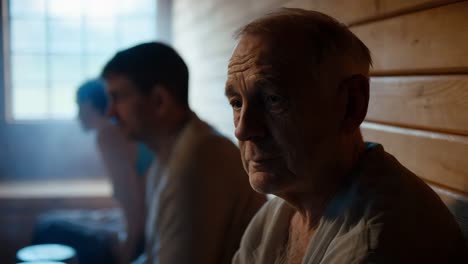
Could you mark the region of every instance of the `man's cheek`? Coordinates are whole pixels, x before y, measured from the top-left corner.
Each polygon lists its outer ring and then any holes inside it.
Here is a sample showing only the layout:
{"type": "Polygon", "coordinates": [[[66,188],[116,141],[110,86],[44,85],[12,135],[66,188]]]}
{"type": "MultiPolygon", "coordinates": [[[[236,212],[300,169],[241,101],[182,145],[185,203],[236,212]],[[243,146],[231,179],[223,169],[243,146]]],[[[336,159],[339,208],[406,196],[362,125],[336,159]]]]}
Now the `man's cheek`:
{"type": "Polygon", "coordinates": [[[246,160],[242,158],[242,162],[243,166],[244,169],[247,174],[249,173],[249,165],[247,160],[246,162],[246,160]]]}
{"type": "Polygon", "coordinates": [[[248,165],[246,149],[244,144],[240,144],[240,156],[244,169],[247,173],[249,172],[248,165]]]}

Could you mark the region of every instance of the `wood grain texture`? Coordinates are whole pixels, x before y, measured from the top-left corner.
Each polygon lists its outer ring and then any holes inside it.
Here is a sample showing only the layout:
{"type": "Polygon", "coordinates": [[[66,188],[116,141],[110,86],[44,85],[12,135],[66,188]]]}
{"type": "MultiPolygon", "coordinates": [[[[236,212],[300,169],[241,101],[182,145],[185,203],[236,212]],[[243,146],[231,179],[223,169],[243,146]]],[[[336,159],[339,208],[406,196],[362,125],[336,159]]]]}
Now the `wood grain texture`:
{"type": "Polygon", "coordinates": [[[407,13],[436,6],[442,5],[457,1],[437,0],[356,0],[352,1],[346,0],[330,0],[326,1],[320,0],[291,0],[284,6],[319,11],[327,14],[335,18],[344,23],[349,25],[377,20],[391,16],[396,16],[403,13],[407,13]]]}
{"type": "Polygon", "coordinates": [[[287,3],[287,0],[254,1],[244,0],[231,1],[225,0],[214,1],[212,0],[206,4],[205,0],[201,3],[206,6],[191,6],[190,4],[182,5],[185,8],[180,7],[174,11],[175,23],[175,31],[179,33],[186,33],[195,28],[198,30],[202,30],[209,34],[215,34],[218,32],[228,31],[232,35],[237,28],[262,15],[275,10],[287,3]]]}
{"type": "Polygon", "coordinates": [[[429,181],[458,191],[461,193],[468,194],[468,164],[467,160],[468,154],[468,137],[410,129],[396,127],[366,122],[362,124],[361,129],[365,140],[368,141],[381,143],[387,151],[393,155],[405,166],[422,178],[429,181]]]}
{"type": "Polygon", "coordinates": [[[359,26],[351,27],[352,31],[368,46],[372,53],[374,62],[372,74],[379,75],[448,73],[468,73],[468,1],[461,2],[431,9],[359,26]]]}
{"type": "Polygon", "coordinates": [[[375,77],[371,78],[370,100],[368,112],[366,120],[371,121],[408,127],[420,128],[435,131],[451,132],[457,134],[468,135],[468,75],[455,75],[453,76],[380,77],[375,77]]]}

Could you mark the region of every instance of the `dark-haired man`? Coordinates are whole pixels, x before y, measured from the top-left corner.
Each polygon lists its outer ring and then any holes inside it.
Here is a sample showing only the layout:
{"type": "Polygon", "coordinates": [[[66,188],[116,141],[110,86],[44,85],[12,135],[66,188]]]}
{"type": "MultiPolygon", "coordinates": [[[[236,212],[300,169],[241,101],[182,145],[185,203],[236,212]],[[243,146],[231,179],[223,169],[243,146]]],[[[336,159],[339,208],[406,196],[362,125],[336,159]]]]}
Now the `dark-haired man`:
{"type": "Polygon", "coordinates": [[[188,68],[176,51],[166,45],[152,42],[139,45],[117,53],[104,68],[102,74],[108,85],[108,93],[111,100],[109,114],[115,117],[121,130],[130,138],[144,142],[156,153],[157,162],[148,175],[146,194],[147,200],[146,253],[138,261],[148,263],[230,263],[233,255],[238,247],[241,236],[251,217],[264,202],[264,196],[255,193],[250,188],[235,145],[197,117],[190,109],[188,102],[188,68]]]}

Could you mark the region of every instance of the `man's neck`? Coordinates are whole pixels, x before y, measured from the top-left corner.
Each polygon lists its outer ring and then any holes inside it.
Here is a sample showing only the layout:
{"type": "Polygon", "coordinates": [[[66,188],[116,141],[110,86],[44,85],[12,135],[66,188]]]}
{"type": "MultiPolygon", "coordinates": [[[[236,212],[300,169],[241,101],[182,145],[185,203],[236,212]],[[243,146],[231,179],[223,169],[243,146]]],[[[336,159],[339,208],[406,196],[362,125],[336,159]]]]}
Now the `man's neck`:
{"type": "Polygon", "coordinates": [[[167,122],[165,128],[165,133],[158,133],[159,136],[157,138],[153,138],[149,143],[148,141],[148,146],[156,153],[157,159],[160,164],[164,166],[168,163],[173,149],[177,143],[179,137],[184,128],[189,121],[193,113],[189,110],[187,111],[181,111],[174,114],[167,122]]]}
{"type": "MultiPolygon", "coordinates": [[[[301,227],[302,231],[306,231],[315,229],[318,225],[320,220],[324,213],[329,203],[335,194],[336,194],[337,188],[333,189],[331,185],[326,187],[321,188],[321,192],[307,193],[296,193],[285,196],[283,198],[296,209],[295,213],[293,215],[294,220],[294,224],[301,227]]],[[[337,184],[332,185],[337,187],[337,184]]]]}
{"type": "Polygon", "coordinates": [[[326,170],[321,173],[314,173],[314,175],[322,175],[323,179],[318,179],[315,184],[306,184],[309,185],[314,186],[312,190],[303,190],[299,192],[292,192],[283,196],[283,198],[295,208],[298,219],[296,221],[302,222],[302,226],[313,230],[318,224],[321,218],[324,214],[327,207],[330,202],[339,190],[344,181],[351,176],[355,168],[358,164],[365,151],[365,145],[359,132],[357,135],[353,136],[353,139],[343,143],[343,149],[337,152],[341,154],[336,163],[332,163],[326,170]]]}

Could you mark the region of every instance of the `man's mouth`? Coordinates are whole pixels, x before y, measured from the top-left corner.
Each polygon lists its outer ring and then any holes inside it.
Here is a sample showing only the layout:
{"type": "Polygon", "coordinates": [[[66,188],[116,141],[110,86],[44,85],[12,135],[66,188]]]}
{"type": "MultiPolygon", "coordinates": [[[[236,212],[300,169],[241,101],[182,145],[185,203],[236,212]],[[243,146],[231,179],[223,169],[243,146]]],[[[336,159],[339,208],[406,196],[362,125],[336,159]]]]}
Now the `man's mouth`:
{"type": "Polygon", "coordinates": [[[250,161],[257,163],[263,163],[273,161],[279,158],[277,157],[257,157],[255,158],[250,161]]]}

